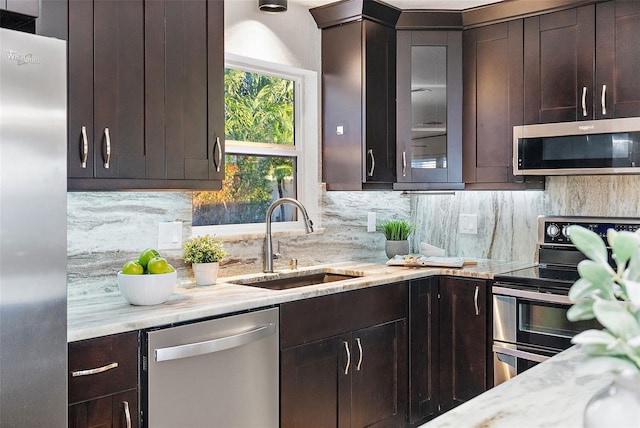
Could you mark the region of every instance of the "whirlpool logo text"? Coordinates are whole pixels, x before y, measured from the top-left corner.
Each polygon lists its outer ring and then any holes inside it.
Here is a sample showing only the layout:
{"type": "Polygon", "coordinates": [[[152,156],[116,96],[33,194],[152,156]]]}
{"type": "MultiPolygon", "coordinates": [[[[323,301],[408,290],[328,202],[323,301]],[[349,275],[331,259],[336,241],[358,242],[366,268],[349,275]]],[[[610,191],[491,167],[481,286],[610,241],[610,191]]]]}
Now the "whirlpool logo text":
{"type": "Polygon", "coordinates": [[[31,54],[33,53],[24,54],[8,49],[7,48],[6,53],[8,60],[16,62],[18,66],[26,65],[31,64],[40,64],[40,58],[31,54]]]}

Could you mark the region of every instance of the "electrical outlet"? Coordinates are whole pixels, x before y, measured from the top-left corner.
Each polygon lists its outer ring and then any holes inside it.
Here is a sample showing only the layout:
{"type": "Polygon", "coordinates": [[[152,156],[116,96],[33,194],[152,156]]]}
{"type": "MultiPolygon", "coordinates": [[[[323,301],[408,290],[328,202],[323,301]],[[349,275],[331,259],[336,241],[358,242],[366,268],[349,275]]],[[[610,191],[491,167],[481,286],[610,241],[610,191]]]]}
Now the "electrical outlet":
{"type": "Polygon", "coordinates": [[[459,234],[477,234],[477,214],[459,214],[459,234]]]}
{"type": "Polygon", "coordinates": [[[158,249],[182,249],[182,221],[176,221],[174,222],[159,222],[158,229],[158,249]]]}

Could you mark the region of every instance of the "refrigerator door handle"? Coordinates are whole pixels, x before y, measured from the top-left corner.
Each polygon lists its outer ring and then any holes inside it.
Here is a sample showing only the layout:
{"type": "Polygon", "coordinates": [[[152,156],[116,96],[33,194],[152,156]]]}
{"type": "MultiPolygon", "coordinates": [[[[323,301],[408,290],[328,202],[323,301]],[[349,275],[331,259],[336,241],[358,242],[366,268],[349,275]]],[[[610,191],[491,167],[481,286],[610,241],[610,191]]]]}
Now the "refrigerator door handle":
{"type": "Polygon", "coordinates": [[[260,327],[234,335],[206,341],[164,348],[159,348],[154,351],[156,362],[175,360],[212,353],[238,347],[267,337],[276,333],[276,326],[273,322],[260,327]]]}

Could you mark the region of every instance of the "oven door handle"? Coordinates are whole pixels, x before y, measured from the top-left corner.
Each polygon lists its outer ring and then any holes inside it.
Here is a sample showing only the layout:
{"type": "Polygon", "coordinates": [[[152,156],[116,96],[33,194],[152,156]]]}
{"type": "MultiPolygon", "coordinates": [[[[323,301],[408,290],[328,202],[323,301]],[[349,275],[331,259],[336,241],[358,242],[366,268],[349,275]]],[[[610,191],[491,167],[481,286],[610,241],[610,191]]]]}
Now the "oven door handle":
{"type": "Polygon", "coordinates": [[[543,362],[549,359],[550,357],[519,350],[493,345],[493,352],[500,354],[508,355],[514,357],[536,362],[543,362]]]}
{"type": "Polygon", "coordinates": [[[543,293],[509,288],[505,287],[493,286],[492,291],[493,295],[499,295],[510,296],[518,298],[522,298],[534,301],[572,305],[572,303],[568,296],[555,294],[543,293]]]}

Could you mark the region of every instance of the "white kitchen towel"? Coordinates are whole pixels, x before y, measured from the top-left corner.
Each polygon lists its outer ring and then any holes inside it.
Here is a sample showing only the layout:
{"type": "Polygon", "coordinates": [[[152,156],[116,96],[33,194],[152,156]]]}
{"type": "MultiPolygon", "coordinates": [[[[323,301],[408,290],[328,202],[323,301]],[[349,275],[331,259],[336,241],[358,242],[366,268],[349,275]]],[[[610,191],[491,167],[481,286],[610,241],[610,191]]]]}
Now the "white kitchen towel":
{"type": "Polygon", "coordinates": [[[445,250],[441,248],[437,247],[425,242],[421,242],[420,247],[421,250],[420,253],[425,256],[432,256],[441,257],[445,256],[445,250]]]}

